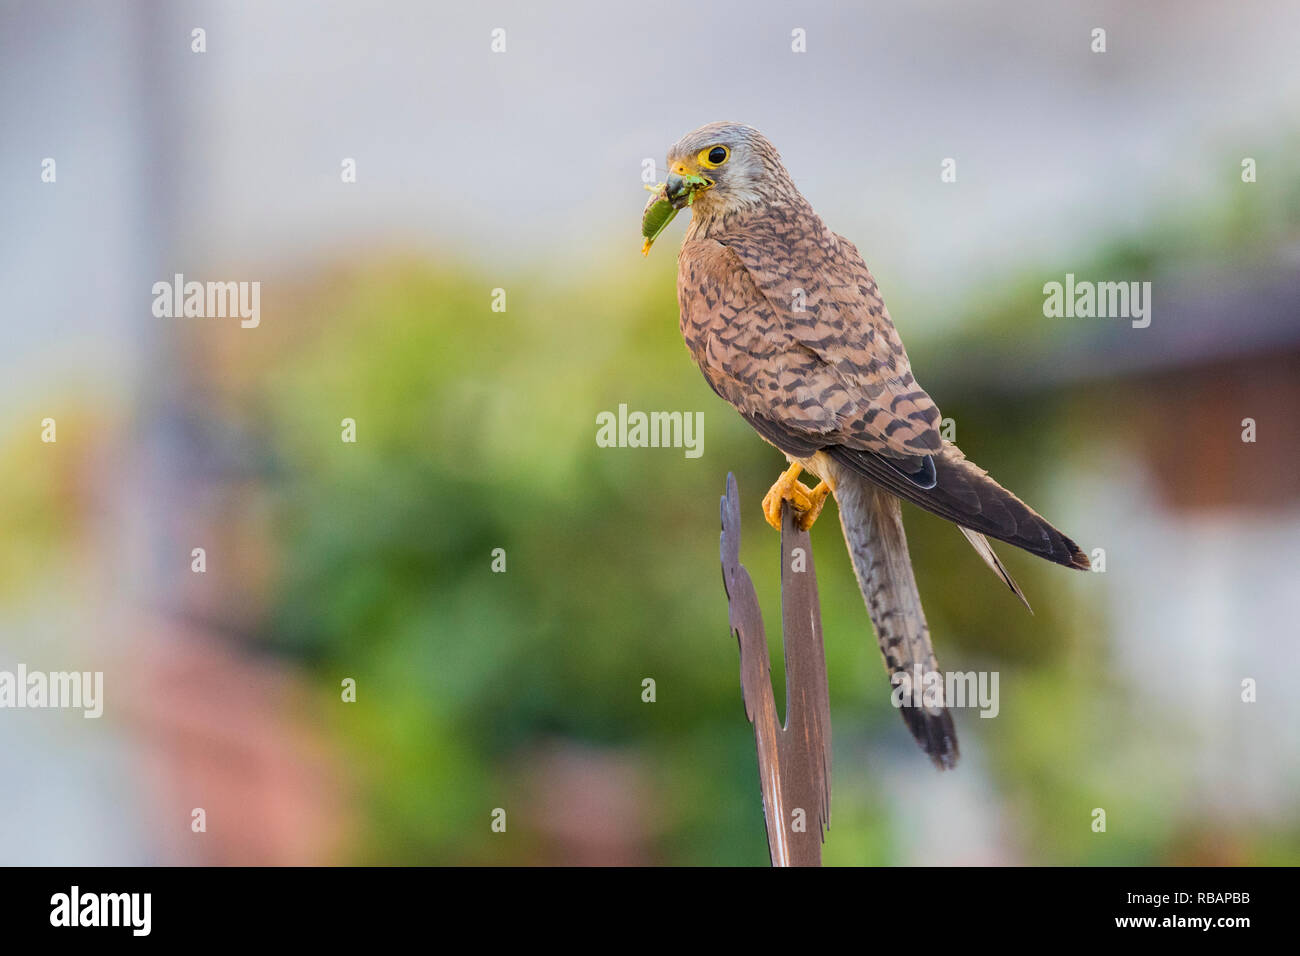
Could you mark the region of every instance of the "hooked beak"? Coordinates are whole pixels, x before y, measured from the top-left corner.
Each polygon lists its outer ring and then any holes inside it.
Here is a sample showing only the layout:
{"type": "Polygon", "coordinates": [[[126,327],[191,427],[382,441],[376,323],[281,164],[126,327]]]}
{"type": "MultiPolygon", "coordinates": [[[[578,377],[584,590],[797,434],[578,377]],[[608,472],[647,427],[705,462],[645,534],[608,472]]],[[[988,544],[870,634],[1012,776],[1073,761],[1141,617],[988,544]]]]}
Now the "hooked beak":
{"type": "Polygon", "coordinates": [[[665,181],[666,197],[676,210],[691,205],[695,194],[714,185],[713,181],[705,177],[692,173],[682,163],[676,163],[665,181]]]}

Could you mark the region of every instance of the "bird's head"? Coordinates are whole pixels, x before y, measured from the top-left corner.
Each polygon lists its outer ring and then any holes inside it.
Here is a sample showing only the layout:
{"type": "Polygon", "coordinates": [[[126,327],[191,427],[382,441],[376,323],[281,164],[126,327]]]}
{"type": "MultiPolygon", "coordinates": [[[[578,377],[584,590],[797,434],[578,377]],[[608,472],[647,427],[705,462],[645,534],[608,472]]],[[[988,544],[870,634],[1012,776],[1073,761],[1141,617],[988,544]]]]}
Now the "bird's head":
{"type": "Polygon", "coordinates": [[[776,201],[793,192],[794,188],[775,148],[763,135],[753,128],[738,123],[716,122],[701,127],[683,136],[668,152],[667,198],[678,209],[688,205],[709,216],[776,201]]]}

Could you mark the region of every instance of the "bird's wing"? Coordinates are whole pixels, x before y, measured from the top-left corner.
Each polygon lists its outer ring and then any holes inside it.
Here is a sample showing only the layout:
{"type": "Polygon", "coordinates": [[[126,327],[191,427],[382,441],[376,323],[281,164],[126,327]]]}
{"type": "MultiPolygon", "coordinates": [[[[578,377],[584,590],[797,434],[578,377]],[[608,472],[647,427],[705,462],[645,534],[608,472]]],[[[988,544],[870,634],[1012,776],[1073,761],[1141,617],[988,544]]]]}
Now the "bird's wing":
{"type": "MultiPolygon", "coordinates": [[[[942,446],[937,430],[938,410],[913,378],[905,355],[872,282],[850,273],[835,277],[835,261],[828,260],[800,275],[790,273],[787,257],[764,254],[755,239],[692,239],[683,245],[678,276],[683,336],[712,387],[742,412],[771,418],[786,432],[817,448],[835,445],[872,452],[894,462],[907,475],[923,470],[926,457],[942,446]]],[[[804,251],[795,246],[788,259],[801,259],[804,251]]]]}
{"type": "Polygon", "coordinates": [[[916,505],[972,531],[1012,544],[1049,561],[1080,570],[1090,570],[1091,563],[1078,545],[1011,492],[1000,485],[981,468],[966,458],[959,448],[945,441],[941,452],[932,457],[937,472],[934,488],[923,489],[899,475],[889,463],[872,454],[839,447],[826,450],[827,454],[844,466],[916,505]]]}
{"type": "Polygon", "coordinates": [[[818,358],[869,412],[847,426],[841,443],[891,457],[908,457],[932,453],[940,448],[939,409],[914,378],[909,359],[871,273],[853,244],[829,231],[817,216],[796,217],[787,224],[775,216],[760,222],[726,242],[766,300],[778,311],[791,337],[818,358]]]}
{"type": "Polygon", "coordinates": [[[1032,614],[1032,608],[1022,590],[1002,563],[984,535],[959,525],[958,529],[986,564],[1009,588],[1032,614]]]}

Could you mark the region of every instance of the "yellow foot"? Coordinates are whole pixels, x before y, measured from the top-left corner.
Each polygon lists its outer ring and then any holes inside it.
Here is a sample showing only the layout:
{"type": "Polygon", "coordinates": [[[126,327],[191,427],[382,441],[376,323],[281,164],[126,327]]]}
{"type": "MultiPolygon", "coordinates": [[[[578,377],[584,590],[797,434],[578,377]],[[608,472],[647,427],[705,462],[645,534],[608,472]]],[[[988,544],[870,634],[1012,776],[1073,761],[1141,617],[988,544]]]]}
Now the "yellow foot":
{"type": "Polygon", "coordinates": [[[798,516],[797,522],[802,531],[809,531],[823,509],[825,502],[831,491],[830,486],[823,480],[808,494],[812,507],[798,516]]]}
{"type": "Polygon", "coordinates": [[[775,529],[780,530],[782,503],[788,500],[797,513],[796,524],[804,531],[809,530],[818,517],[831,490],[823,480],[815,489],[810,489],[798,480],[803,468],[796,464],[782,473],[763,499],[763,509],[766,520],[775,529]]]}

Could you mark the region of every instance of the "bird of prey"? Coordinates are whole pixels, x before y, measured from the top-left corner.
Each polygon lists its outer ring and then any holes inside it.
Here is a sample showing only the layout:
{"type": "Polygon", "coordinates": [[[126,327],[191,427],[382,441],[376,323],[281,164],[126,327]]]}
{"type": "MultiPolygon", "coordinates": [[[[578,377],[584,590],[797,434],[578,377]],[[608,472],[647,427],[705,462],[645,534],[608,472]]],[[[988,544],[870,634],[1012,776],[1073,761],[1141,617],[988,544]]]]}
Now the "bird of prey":
{"type": "MultiPolygon", "coordinates": [[[[796,187],[772,144],[755,129],[736,123],[712,123],[685,135],[667,153],[669,174],[646,210],[647,248],[666,222],[651,206],[690,207],[693,215],[679,254],[678,291],[681,333],[709,385],[791,462],[763,499],[766,520],[779,530],[783,501],[790,501],[805,529],[815,521],[828,495],[835,497],[848,552],[893,685],[916,673],[938,674],[901,520],[900,498],[955,523],[983,560],[1023,602],[1025,597],[991,548],[987,535],[1069,568],[1089,569],[1089,560],[1073,542],[939,435],[940,412],[918,383],[876,283],[854,244],[830,230],[796,187]],[[804,470],[821,480],[812,490],[798,480],[804,470]]],[[[912,735],[940,769],[954,766],[959,755],[953,721],[942,696],[903,701],[902,716],[912,735]]]]}

